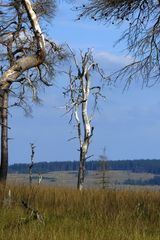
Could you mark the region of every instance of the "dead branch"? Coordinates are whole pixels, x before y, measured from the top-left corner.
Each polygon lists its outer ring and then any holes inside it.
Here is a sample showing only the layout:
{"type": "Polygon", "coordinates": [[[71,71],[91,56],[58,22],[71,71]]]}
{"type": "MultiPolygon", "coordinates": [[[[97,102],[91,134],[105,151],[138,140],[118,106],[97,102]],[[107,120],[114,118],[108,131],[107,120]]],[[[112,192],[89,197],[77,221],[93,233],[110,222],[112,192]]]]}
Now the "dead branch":
{"type": "Polygon", "coordinates": [[[89,17],[91,20],[104,22],[106,24],[114,24],[120,26],[125,22],[125,30],[120,38],[116,44],[124,40],[127,42],[127,47],[128,53],[131,57],[131,62],[127,66],[111,76],[115,81],[122,78],[126,81],[124,89],[126,89],[130,86],[131,82],[135,79],[142,81],[142,87],[150,87],[155,85],[159,83],[160,69],[160,53],[159,49],[160,35],[159,29],[160,27],[160,6],[159,1],[143,0],[136,1],[128,0],[91,0],[84,4],[80,4],[80,6],[76,7],[76,11],[80,12],[78,19],[79,20],[83,17],[89,17]]]}
{"type": "Polygon", "coordinates": [[[40,221],[39,222],[44,224],[44,219],[42,215],[38,210],[34,209],[30,206],[29,205],[28,203],[22,200],[22,202],[21,202],[23,207],[29,212],[29,216],[28,219],[24,219],[28,221],[28,222],[33,219],[34,220],[40,221]]]}

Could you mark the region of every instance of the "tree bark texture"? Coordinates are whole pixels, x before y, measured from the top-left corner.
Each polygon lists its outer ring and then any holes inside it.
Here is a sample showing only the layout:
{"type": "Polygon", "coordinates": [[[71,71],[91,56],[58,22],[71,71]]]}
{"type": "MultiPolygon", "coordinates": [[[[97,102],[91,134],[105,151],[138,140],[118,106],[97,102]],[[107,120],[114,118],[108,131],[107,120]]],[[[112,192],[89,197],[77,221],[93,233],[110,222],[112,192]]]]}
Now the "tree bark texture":
{"type": "Polygon", "coordinates": [[[1,158],[0,175],[0,182],[5,183],[7,178],[8,166],[8,91],[3,91],[1,97],[1,158]]]}
{"type": "Polygon", "coordinates": [[[79,166],[78,179],[77,186],[78,190],[82,190],[83,189],[85,173],[85,165],[88,149],[90,143],[91,133],[91,126],[87,110],[88,106],[88,100],[90,92],[90,81],[88,72],[86,72],[86,73],[82,79],[81,78],[82,88],[82,100],[83,98],[82,105],[82,117],[84,132],[84,138],[82,143],[81,141],[80,152],[80,162],[79,166]]]}

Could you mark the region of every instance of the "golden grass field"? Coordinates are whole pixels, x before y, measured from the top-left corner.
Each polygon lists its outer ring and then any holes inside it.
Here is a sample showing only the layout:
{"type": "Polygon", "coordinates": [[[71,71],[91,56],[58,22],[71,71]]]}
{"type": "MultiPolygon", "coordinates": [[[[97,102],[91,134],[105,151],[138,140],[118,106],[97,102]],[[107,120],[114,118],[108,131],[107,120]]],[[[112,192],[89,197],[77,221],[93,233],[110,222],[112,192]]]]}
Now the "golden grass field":
{"type": "Polygon", "coordinates": [[[26,185],[13,185],[11,186],[7,186],[5,190],[1,187],[0,198],[1,202],[0,213],[0,239],[11,240],[156,240],[160,239],[160,192],[151,190],[132,190],[112,189],[104,190],[88,189],[80,192],[73,188],[51,187],[45,185],[39,186],[34,185],[31,189],[26,185]],[[43,217],[43,221],[36,220],[29,210],[25,209],[21,202],[23,201],[28,202],[31,207],[38,210],[43,217]],[[8,190],[11,189],[11,204],[8,204],[8,190]]]}

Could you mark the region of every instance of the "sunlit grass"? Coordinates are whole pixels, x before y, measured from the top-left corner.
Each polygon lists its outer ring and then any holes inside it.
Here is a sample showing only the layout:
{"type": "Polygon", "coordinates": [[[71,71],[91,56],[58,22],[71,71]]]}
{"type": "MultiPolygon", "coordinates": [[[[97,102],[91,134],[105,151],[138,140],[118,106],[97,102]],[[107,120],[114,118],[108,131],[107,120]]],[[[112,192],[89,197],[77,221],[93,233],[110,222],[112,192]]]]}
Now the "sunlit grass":
{"type": "Polygon", "coordinates": [[[0,239],[23,240],[42,240],[77,240],[142,240],[156,240],[160,239],[160,192],[145,190],[138,191],[124,190],[97,190],[89,189],[79,193],[76,189],[62,188],[56,188],[44,186],[33,186],[31,190],[28,186],[7,186],[4,194],[1,188],[0,226],[0,239]],[[44,222],[40,222],[36,219],[30,218],[30,212],[23,207],[21,203],[21,200],[28,201],[31,207],[40,211],[44,218],[44,222]],[[11,188],[12,198],[11,206],[9,206],[2,204],[3,194],[7,197],[8,189],[11,188]]]}

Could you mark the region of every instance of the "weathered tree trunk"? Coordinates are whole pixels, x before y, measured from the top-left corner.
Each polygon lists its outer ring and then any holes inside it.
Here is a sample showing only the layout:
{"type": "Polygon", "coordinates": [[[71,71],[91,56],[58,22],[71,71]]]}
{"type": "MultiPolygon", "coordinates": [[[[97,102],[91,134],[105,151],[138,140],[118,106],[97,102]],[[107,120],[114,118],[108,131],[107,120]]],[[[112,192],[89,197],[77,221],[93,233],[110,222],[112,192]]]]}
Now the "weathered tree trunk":
{"type": "Polygon", "coordinates": [[[86,72],[86,73],[82,79],[81,78],[82,84],[82,100],[83,98],[82,107],[82,116],[84,131],[84,138],[80,148],[80,161],[78,177],[77,189],[80,190],[82,190],[83,189],[85,173],[85,166],[88,149],[90,143],[91,133],[91,127],[89,118],[87,110],[88,106],[88,99],[90,91],[90,81],[88,72],[86,72]]]}
{"type": "Polygon", "coordinates": [[[83,189],[85,174],[85,163],[86,153],[83,153],[83,148],[80,148],[80,159],[79,166],[78,177],[77,188],[78,190],[82,190],[83,189]]]}
{"type": "Polygon", "coordinates": [[[4,183],[4,184],[6,183],[8,168],[8,91],[4,91],[1,96],[1,158],[0,175],[0,182],[4,183]]]}

